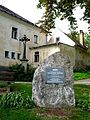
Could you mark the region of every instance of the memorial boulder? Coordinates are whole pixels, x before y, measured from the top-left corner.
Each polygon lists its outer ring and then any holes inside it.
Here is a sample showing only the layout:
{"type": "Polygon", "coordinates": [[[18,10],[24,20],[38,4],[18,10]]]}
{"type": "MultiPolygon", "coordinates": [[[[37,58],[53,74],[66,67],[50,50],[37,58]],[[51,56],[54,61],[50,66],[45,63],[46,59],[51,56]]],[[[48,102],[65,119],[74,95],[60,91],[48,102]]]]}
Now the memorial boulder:
{"type": "Polygon", "coordinates": [[[74,90],[73,87],[73,67],[68,57],[63,55],[59,52],[58,52],[54,54],[53,54],[46,59],[36,70],[34,74],[34,77],[32,83],[32,98],[36,105],[42,107],[60,108],[62,107],[75,106],[74,90]]]}

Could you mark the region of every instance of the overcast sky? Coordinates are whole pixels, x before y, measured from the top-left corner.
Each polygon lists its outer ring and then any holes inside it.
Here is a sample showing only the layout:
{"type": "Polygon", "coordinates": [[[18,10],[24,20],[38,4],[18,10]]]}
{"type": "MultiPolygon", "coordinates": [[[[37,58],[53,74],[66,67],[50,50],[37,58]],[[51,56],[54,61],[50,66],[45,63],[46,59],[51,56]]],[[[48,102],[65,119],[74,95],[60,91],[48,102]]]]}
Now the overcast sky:
{"type": "MultiPolygon", "coordinates": [[[[35,23],[40,19],[43,14],[44,10],[41,10],[37,9],[36,4],[37,6],[38,0],[0,0],[0,4],[4,6],[5,6],[18,14],[32,22],[35,23]]],[[[81,8],[77,8],[77,10],[75,14],[75,16],[77,16],[78,21],[79,25],[78,23],[79,28],[78,31],[81,30],[83,30],[85,33],[87,30],[87,24],[84,22],[80,22],[79,19],[81,15],[82,17],[82,10],[79,9],[81,8]]],[[[58,27],[64,32],[68,33],[68,22],[66,20],[62,21],[61,22],[58,18],[56,21],[56,27],[58,27]]]]}

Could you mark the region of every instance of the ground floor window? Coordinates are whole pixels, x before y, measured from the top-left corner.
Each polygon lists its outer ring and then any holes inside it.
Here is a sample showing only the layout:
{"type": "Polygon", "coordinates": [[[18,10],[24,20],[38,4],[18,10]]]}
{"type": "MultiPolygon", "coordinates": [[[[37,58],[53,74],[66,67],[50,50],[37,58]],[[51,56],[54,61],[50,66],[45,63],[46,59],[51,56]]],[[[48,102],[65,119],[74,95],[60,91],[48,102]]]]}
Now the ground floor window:
{"type": "Polygon", "coordinates": [[[9,51],[5,51],[5,58],[9,58],[9,51]]]}
{"type": "Polygon", "coordinates": [[[15,52],[11,52],[11,58],[14,59],[15,59],[15,52]]]}
{"type": "Polygon", "coordinates": [[[39,52],[35,52],[34,57],[34,62],[39,62],[39,52]]]}
{"type": "Polygon", "coordinates": [[[20,58],[21,54],[19,53],[17,53],[17,59],[20,60],[20,58]]]}

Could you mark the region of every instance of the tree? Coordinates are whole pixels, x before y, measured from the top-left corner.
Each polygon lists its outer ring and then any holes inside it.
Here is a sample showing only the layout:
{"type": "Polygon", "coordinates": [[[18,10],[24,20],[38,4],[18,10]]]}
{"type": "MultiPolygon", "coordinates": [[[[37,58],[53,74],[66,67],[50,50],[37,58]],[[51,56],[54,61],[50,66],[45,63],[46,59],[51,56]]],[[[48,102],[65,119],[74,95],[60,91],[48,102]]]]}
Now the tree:
{"type": "Polygon", "coordinates": [[[85,43],[88,48],[87,51],[90,55],[90,32],[88,35],[86,32],[85,37],[85,43]]]}
{"type": "Polygon", "coordinates": [[[79,33],[76,31],[71,31],[71,32],[67,34],[71,39],[75,41],[79,41],[79,33]]]}
{"type": "MultiPolygon", "coordinates": [[[[42,20],[39,21],[41,27],[48,31],[50,31],[50,29],[55,27],[55,20],[56,18],[60,18],[60,20],[67,19],[70,23],[70,25],[71,29],[75,30],[77,26],[77,22],[75,17],[73,15],[73,10],[78,6],[80,6],[81,9],[85,8],[83,9],[85,9],[84,14],[82,18],[82,19],[87,21],[89,24],[90,25],[90,0],[39,0],[38,6],[36,7],[40,8],[44,7],[45,9],[45,13],[43,15],[42,20]]],[[[90,27],[89,25],[89,30],[90,28],[90,27]]]]}

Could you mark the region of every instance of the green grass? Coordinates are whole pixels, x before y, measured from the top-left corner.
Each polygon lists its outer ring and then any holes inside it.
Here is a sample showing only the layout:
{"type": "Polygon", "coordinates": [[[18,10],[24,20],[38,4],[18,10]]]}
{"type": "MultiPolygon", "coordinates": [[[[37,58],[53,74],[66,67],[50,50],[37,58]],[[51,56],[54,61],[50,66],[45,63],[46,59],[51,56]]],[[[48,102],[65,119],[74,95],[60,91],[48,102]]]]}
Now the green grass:
{"type": "Polygon", "coordinates": [[[35,112],[31,111],[33,110],[19,109],[20,110],[12,109],[0,109],[0,120],[41,120],[41,118],[36,115],[35,112]]]}
{"type": "Polygon", "coordinates": [[[11,85],[11,90],[14,91],[19,91],[23,92],[24,90],[31,98],[32,94],[32,85],[30,84],[25,83],[27,84],[24,83],[14,83],[12,84],[11,85]]]}
{"type": "Polygon", "coordinates": [[[90,95],[90,85],[79,84],[75,84],[74,87],[75,95],[78,95],[76,96],[81,97],[79,96],[83,94],[86,93],[84,94],[90,95]]]}
{"type": "MultiPolygon", "coordinates": [[[[50,113],[46,111],[49,109],[34,107],[36,108],[30,109],[23,109],[25,108],[19,109],[13,109],[7,108],[3,109],[5,108],[0,108],[0,120],[90,120],[90,111],[86,111],[79,108],[71,108],[65,109],[66,113],[68,112],[69,114],[65,116],[61,117],[63,116],[60,116],[60,112],[58,117],[57,113],[56,116],[54,112],[53,115],[47,115],[47,113],[50,113]]],[[[79,99],[84,98],[81,96],[85,95],[87,98],[90,97],[90,86],[88,85],[74,85],[75,92],[75,96],[79,99]]],[[[11,85],[12,90],[15,91],[26,91],[28,94],[29,95],[31,96],[32,94],[32,85],[30,84],[23,84],[19,83],[15,83],[11,85]]]]}
{"type": "Polygon", "coordinates": [[[90,120],[90,112],[84,111],[79,108],[75,108],[70,110],[71,112],[71,114],[67,116],[62,116],[64,117],[49,115],[47,117],[46,112],[47,111],[43,111],[43,113],[41,113],[39,112],[43,110],[41,108],[38,113],[37,111],[36,113],[35,109],[30,110],[24,109],[16,109],[18,110],[14,109],[0,109],[0,120],[90,120]]]}
{"type": "Polygon", "coordinates": [[[84,111],[79,108],[75,108],[74,110],[73,108],[72,115],[69,119],[66,120],[90,120],[90,111],[86,112],[88,111],[84,111]]]}
{"type": "Polygon", "coordinates": [[[90,85],[85,85],[81,84],[83,85],[78,84],[76,85],[74,85],[75,97],[79,100],[80,99],[85,100],[89,100],[90,98],[90,85]]]}
{"type": "Polygon", "coordinates": [[[74,75],[74,80],[76,81],[84,79],[90,78],[90,73],[86,72],[75,72],[74,75]]]}

